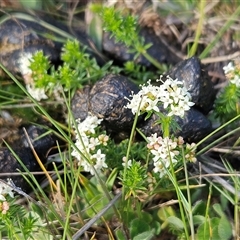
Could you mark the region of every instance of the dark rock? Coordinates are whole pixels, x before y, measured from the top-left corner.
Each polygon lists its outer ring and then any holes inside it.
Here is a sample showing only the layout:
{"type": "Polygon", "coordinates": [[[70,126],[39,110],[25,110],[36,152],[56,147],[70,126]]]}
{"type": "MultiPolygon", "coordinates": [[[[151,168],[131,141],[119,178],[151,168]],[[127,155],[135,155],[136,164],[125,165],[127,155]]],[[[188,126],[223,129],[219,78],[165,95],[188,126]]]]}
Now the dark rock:
{"type": "MultiPolygon", "coordinates": [[[[19,160],[19,162],[15,157],[11,151],[7,148],[1,148],[0,151],[0,178],[3,179],[11,178],[15,185],[20,188],[24,191],[28,191],[30,188],[29,184],[26,181],[23,176],[21,176],[20,172],[24,172],[26,173],[25,169],[23,167],[24,165],[29,172],[33,171],[37,171],[41,169],[40,168],[30,148],[22,148],[12,149],[14,153],[18,156],[19,160]],[[2,173],[7,173],[7,175],[5,174],[1,176],[2,173]],[[19,176],[14,174],[19,173],[19,176]]],[[[46,162],[46,158],[41,158],[41,160],[44,164],[46,162]]]]}
{"type": "Polygon", "coordinates": [[[184,140],[188,142],[194,142],[196,143],[202,139],[208,134],[212,131],[212,126],[210,120],[203,114],[196,109],[192,108],[190,110],[186,112],[184,118],[177,117],[176,120],[181,129],[175,134],[178,136],[183,136],[184,140]]]}
{"type": "Polygon", "coordinates": [[[34,149],[39,156],[40,157],[46,158],[48,154],[52,147],[56,146],[57,137],[52,134],[48,134],[46,135],[47,130],[35,125],[31,125],[25,128],[27,133],[25,135],[25,132],[23,130],[19,133],[21,134],[20,142],[23,148],[30,148],[29,142],[28,139],[29,138],[34,149]]]}
{"type": "Polygon", "coordinates": [[[210,78],[205,70],[204,72],[204,67],[201,65],[200,60],[196,57],[192,57],[180,62],[167,73],[171,78],[176,79],[183,82],[188,91],[192,97],[192,101],[196,104],[193,106],[197,108],[206,115],[212,108],[216,94],[215,89],[214,91],[213,85],[210,78]]]}
{"type": "Polygon", "coordinates": [[[73,96],[72,107],[73,113],[75,117],[80,117],[83,121],[89,113],[96,116],[104,120],[103,124],[106,129],[111,132],[128,131],[131,129],[134,120],[134,116],[131,111],[131,110],[124,107],[128,102],[127,98],[133,93],[137,93],[139,89],[135,84],[130,81],[125,77],[120,75],[109,74],[94,84],[89,92],[89,87],[83,90],[77,91],[74,97],[73,96]]]}
{"type": "MultiPolygon", "coordinates": [[[[212,129],[211,122],[206,118],[207,117],[197,110],[193,108],[190,109],[190,110],[186,112],[184,117],[183,118],[177,117],[174,119],[178,124],[180,128],[176,133],[173,134],[176,136],[182,136],[186,142],[197,142],[203,138],[208,134],[211,132],[212,129]]],[[[155,114],[153,114],[150,118],[143,122],[139,125],[139,129],[145,134],[143,135],[149,136],[152,134],[156,133],[160,136],[162,136],[161,124],[156,124],[156,121],[160,118],[155,114]]]]}
{"type": "Polygon", "coordinates": [[[86,86],[82,89],[78,89],[75,93],[72,99],[71,107],[74,118],[77,119],[83,120],[87,117],[90,110],[89,107],[89,100],[90,86],[86,86]]]}
{"type": "MultiPolygon", "coordinates": [[[[151,63],[144,57],[141,54],[135,61],[134,58],[134,54],[129,52],[130,48],[129,48],[122,43],[116,42],[114,38],[110,38],[110,33],[104,33],[103,38],[103,52],[112,59],[114,59],[118,63],[123,63],[127,61],[134,61],[139,64],[148,67],[153,67],[151,63]]],[[[161,63],[175,64],[181,60],[174,54],[169,50],[167,45],[163,43],[159,37],[155,35],[154,31],[150,28],[142,28],[139,34],[139,36],[144,38],[145,42],[145,44],[147,44],[151,43],[152,45],[147,51],[149,55],[150,55],[154,58],[161,63]]]]}
{"type": "Polygon", "coordinates": [[[28,21],[16,19],[17,20],[10,19],[0,25],[0,61],[7,69],[13,73],[18,74],[25,74],[21,68],[21,63],[23,57],[29,56],[33,55],[36,51],[41,50],[48,56],[51,61],[55,62],[59,60],[59,56],[60,49],[62,45],[54,43],[52,40],[42,37],[41,33],[45,34],[50,33],[47,29],[43,27],[38,23],[32,21],[28,21]]]}
{"type": "Polygon", "coordinates": [[[123,129],[132,125],[134,117],[131,111],[125,107],[129,101],[125,98],[128,98],[133,92],[136,93],[138,92],[138,87],[126,78],[126,77],[118,75],[109,74],[103,78],[99,81],[95,83],[90,92],[89,105],[92,114],[104,119],[109,127],[119,129],[123,129]]]}
{"type": "Polygon", "coordinates": [[[101,65],[105,62],[105,57],[98,52],[97,52],[93,42],[88,36],[83,26],[78,26],[78,28],[70,28],[63,23],[45,14],[38,13],[37,15],[33,15],[26,13],[20,13],[31,19],[29,20],[24,20],[13,15],[13,18],[6,21],[0,24],[0,61],[6,69],[14,74],[23,75],[25,74],[21,68],[21,63],[23,58],[26,57],[30,58],[33,54],[40,50],[43,51],[44,55],[48,56],[50,61],[54,64],[58,65],[60,62],[60,55],[63,44],[63,40],[67,40],[67,34],[75,37],[81,44],[81,45],[86,47],[86,51],[96,58],[101,65]],[[53,29],[59,29],[66,34],[66,37],[53,29]],[[47,27],[45,23],[49,25],[47,27]]]}
{"type": "MultiPolygon", "coordinates": [[[[30,185],[28,183],[24,178],[19,172],[26,173],[26,168],[29,172],[42,171],[35,157],[24,132],[22,130],[21,135],[18,142],[11,150],[5,147],[0,148],[0,178],[3,179],[11,178],[15,185],[25,191],[27,191],[30,189],[30,185]],[[16,175],[17,172],[20,175],[16,175]]],[[[56,145],[56,137],[51,134],[46,134],[47,131],[37,126],[31,125],[33,126],[26,127],[26,131],[29,137],[34,149],[42,163],[45,164],[49,153],[51,149],[56,145]]]]}

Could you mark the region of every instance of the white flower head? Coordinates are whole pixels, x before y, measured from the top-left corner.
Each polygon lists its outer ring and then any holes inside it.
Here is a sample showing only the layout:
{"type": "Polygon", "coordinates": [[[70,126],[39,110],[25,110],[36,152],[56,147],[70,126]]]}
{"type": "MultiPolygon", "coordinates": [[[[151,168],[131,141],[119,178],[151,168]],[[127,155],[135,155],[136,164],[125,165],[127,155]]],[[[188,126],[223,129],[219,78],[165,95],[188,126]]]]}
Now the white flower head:
{"type": "Polygon", "coordinates": [[[7,183],[9,184],[5,184],[4,182],[0,181],[0,201],[6,201],[6,200],[5,196],[8,195],[12,197],[12,198],[14,197],[13,188],[10,186],[11,184],[9,179],[7,183]]]}
{"type": "Polygon", "coordinates": [[[48,96],[46,94],[44,89],[42,88],[36,88],[34,84],[32,83],[28,83],[30,84],[26,84],[26,89],[31,96],[38,101],[42,100],[43,99],[48,99],[48,96]]]}
{"type": "Polygon", "coordinates": [[[229,62],[227,66],[223,67],[224,73],[227,74],[234,71],[235,69],[235,68],[232,62],[229,62]]]}
{"type": "MultiPolygon", "coordinates": [[[[168,110],[168,116],[174,116],[172,115],[183,117],[186,111],[188,111],[194,104],[191,100],[191,96],[185,87],[184,87],[182,82],[177,80],[177,79],[173,80],[171,77],[167,76],[167,78],[165,82],[164,81],[162,85],[160,85],[161,91],[160,90],[161,96],[159,96],[164,108],[168,110]]],[[[162,81],[161,76],[158,81],[162,81]]]]}
{"type": "Polygon", "coordinates": [[[240,87],[240,68],[239,63],[238,61],[234,61],[234,63],[232,62],[230,62],[227,66],[223,67],[224,72],[227,78],[230,82],[238,87],[240,87]]]}
{"type": "Polygon", "coordinates": [[[231,83],[237,85],[235,86],[240,87],[240,76],[239,75],[235,75],[233,79],[230,79],[230,81],[231,83]]]}
{"type": "Polygon", "coordinates": [[[101,152],[101,149],[98,149],[96,153],[91,156],[91,159],[94,159],[96,162],[94,166],[96,170],[99,170],[103,168],[107,168],[107,166],[105,162],[106,155],[101,152]]]}
{"type": "Polygon", "coordinates": [[[122,159],[123,162],[122,165],[124,168],[126,164],[126,160],[127,161],[127,166],[129,169],[132,165],[132,160],[130,159],[129,158],[128,162],[126,157],[125,155],[122,159]]]}
{"type": "Polygon", "coordinates": [[[174,80],[170,77],[168,75],[165,82],[161,78],[156,81],[163,83],[159,86],[153,86],[150,80],[146,83],[149,85],[142,85],[140,91],[136,94],[132,93],[131,98],[128,103],[126,107],[127,108],[131,109],[134,116],[137,112],[139,115],[144,112],[154,111],[159,112],[159,106],[161,106],[168,111],[168,115],[171,116],[175,115],[178,116],[183,117],[186,111],[187,111],[195,104],[191,100],[191,96],[185,87],[184,87],[182,82],[176,79],[174,80]]]}
{"type": "Polygon", "coordinates": [[[158,86],[154,86],[152,85],[150,80],[146,83],[149,85],[140,85],[142,89],[136,94],[133,94],[129,96],[132,98],[129,102],[126,107],[127,108],[131,109],[133,114],[135,115],[137,112],[139,116],[142,112],[151,111],[153,110],[157,112],[159,111],[159,107],[158,109],[157,105],[159,101],[158,97],[159,93],[159,88],[158,86]]]}
{"type": "MultiPolygon", "coordinates": [[[[79,122],[78,126],[78,130],[81,135],[90,134],[92,133],[93,134],[95,133],[95,129],[98,125],[99,126],[103,119],[98,119],[96,116],[88,115],[86,119],[85,120],[81,122],[81,120],[79,119],[76,120],[79,122]]],[[[77,131],[76,132],[77,134],[77,131]]]]}
{"type": "Polygon", "coordinates": [[[30,69],[30,65],[33,55],[33,54],[29,52],[25,53],[27,52],[22,52],[19,59],[18,60],[19,68],[22,75],[32,74],[32,70],[30,69]]]}
{"type": "Polygon", "coordinates": [[[94,168],[97,171],[107,167],[107,165],[105,162],[106,155],[102,151],[102,150],[97,148],[99,145],[106,146],[108,141],[109,137],[103,134],[95,137],[94,135],[96,131],[95,130],[99,125],[103,119],[99,119],[95,116],[89,115],[85,120],[81,122],[80,119],[76,120],[78,123],[76,131],[75,129],[76,135],[76,139],[75,146],[72,151],[71,155],[77,159],[80,166],[82,166],[84,171],[89,172],[93,175],[95,174],[94,168]]]}
{"type": "Polygon", "coordinates": [[[155,134],[152,134],[151,136],[147,138],[149,142],[147,146],[150,150],[150,151],[153,156],[153,162],[154,168],[153,170],[156,174],[157,172],[160,174],[160,178],[166,174],[166,169],[168,169],[171,163],[173,164],[177,163],[177,158],[179,154],[178,147],[179,139],[176,138],[172,139],[168,137],[162,138],[163,137],[159,137],[155,134]]]}

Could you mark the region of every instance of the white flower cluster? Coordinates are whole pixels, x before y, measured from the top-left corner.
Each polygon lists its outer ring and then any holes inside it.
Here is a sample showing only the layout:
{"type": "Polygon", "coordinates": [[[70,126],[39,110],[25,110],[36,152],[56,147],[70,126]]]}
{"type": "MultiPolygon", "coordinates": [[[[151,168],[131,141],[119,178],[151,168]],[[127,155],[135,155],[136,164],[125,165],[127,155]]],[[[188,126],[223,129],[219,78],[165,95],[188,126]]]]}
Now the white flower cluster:
{"type": "Polygon", "coordinates": [[[96,149],[97,146],[106,146],[109,138],[106,134],[102,134],[96,137],[94,137],[96,127],[101,123],[102,119],[99,119],[95,116],[89,116],[82,122],[79,121],[78,125],[78,129],[75,130],[76,135],[76,139],[75,146],[76,146],[78,150],[74,148],[71,154],[73,156],[78,160],[80,165],[83,167],[84,171],[89,172],[93,175],[95,174],[94,168],[97,172],[103,168],[107,168],[107,164],[105,162],[106,155],[102,153],[102,149],[96,149]]]}
{"type": "Polygon", "coordinates": [[[240,68],[239,63],[236,62],[234,65],[233,62],[230,62],[227,66],[223,67],[224,72],[227,78],[229,79],[231,83],[237,85],[235,86],[240,87],[240,68]]]}
{"type": "Polygon", "coordinates": [[[168,75],[166,81],[162,82],[161,77],[156,81],[160,81],[163,83],[159,86],[152,85],[150,80],[148,81],[148,85],[142,85],[140,91],[136,94],[130,95],[131,99],[125,108],[131,109],[134,116],[137,112],[139,116],[142,112],[151,111],[159,112],[158,104],[161,104],[164,109],[168,110],[168,116],[172,116],[174,115],[182,117],[184,116],[185,111],[189,111],[190,107],[194,105],[194,103],[190,101],[191,97],[186,88],[184,87],[182,82],[177,80],[178,79],[174,80],[170,77],[168,75]]]}
{"type": "Polygon", "coordinates": [[[11,185],[10,181],[6,182],[9,184],[6,184],[2,181],[0,181],[0,201],[6,201],[6,200],[5,196],[8,195],[12,197],[14,197],[12,190],[13,192],[13,189],[11,186],[10,188],[10,183],[11,185]]]}
{"type": "MultiPolygon", "coordinates": [[[[149,137],[147,137],[148,141],[147,147],[153,155],[153,163],[154,167],[153,171],[160,174],[160,178],[166,174],[166,169],[170,167],[171,163],[174,165],[178,160],[180,152],[180,148],[183,147],[184,141],[182,137],[180,137],[172,139],[168,137],[163,138],[158,136],[157,137],[157,133],[153,134],[149,137]]],[[[186,160],[194,162],[196,161],[195,154],[195,145],[194,143],[190,145],[188,143],[186,146],[186,151],[185,149],[186,154],[185,156],[186,160]]]]}
{"type": "Polygon", "coordinates": [[[132,165],[132,160],[130,159],[127,161],[127,158],[125,155],[122,159],[123,162],[122,165],[124,168],[126,164],[126,160],[127,162],[127,167],[130,168],[132,165]]]}
{"type": "Polygon", "coordinates": [[[33,54],[29,52],[28,53],[22,52],[18,60],[19,69],[22,75],[32,74],[32,70],[30,68],[31,58],[32,60],[33,54]]]}
{"type": "Polygon", "coordinates": [[[7,202],[6,197],[6,195],[8,195],[13,198],[14,197],[13,188],[9,185],[11,185],[11,181],[9,178],[6,184],[4,181],[0,181],[0,211],[2,214],[6,214],[9,209],[9,202],[7,202]]]}
{"type": "Polygon", "coordinates": [[[34,80],[32,76],[32,70],[30,69],[30,65],[33,57],[33,53],[22,53],[18,61],[20,71],[24,79],[26,85],[26,89],[31,96],[38,101],[40,101],[43,99],[48,99],[48,97],[46,93],[49,89],[53,92],[51,92],[55,99],[61,101],[62,99],[60,94],[63,90],[63,87],[59,84],[54,84],[50,82],[48,84],[45,88],[42,88],[36,87],[34,80]]]}
{"type": "Polygon", "coordinates": [[[31,96],[38,101],[42,100],[43,99],[48,99],[48,97],[45,92],[44,88],[36,88],[34,83],[28,83],[30,84],[26,84],[26,89],[31,96]]]}
{"type": "Polygon", "coordinates": [[[32,78],[32,70],[30,69],[30,65],[33,55],[32,53],[22,53],[19,58],[18,61],[20,71],[25,81],[26,85],[26,89],[31,96],[38,101],[42,100],[43,99],[47,99],[48,97],[46,94],[44,89],[42,88],[36,88],[35,84],[32,78]]]}

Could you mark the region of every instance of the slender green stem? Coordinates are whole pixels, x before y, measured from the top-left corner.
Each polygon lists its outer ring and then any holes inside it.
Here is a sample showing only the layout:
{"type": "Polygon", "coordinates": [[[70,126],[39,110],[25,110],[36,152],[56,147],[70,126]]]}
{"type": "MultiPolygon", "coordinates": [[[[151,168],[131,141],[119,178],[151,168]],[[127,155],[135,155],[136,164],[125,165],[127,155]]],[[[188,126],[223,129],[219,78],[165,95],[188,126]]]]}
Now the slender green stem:
{"type": "Polygon", "coordinates": [[[204,9],[206,4],[206,0],[200,0],[199,4],[200,16],[198,23],[197,29],[195,37],[194,42],[190,50],[188,55],[190,56],[188,57],[194,56],[197,50],[198,44],[198,42],[200,38],[203,27],[203,23],[205,15],[204,13],[204,9]]]}
{"type": "Polygon", "coordinates": [[[186,162],[184,150],[182,147],[182,155],[184,168],[185,176],[186,185],[188,201],[189,206],[188,208],[189,222],[191,234],[191,239],[195,240],[194,239],[194,226],[193,219],[192,208],[192,204],[190,190],[189,184],[188,173],[186,162]]]}
{"type": "Polygon", "coordinates": [[[217,42],[218,42],[225,32],[225,31],[229,29],[232,23],[238,19],[240,12],[240,5],[236,10],[228,19],[228,20],[223,26],[217,33],[215,38],[214,39],[204,50],[200,55],[199,58],[202,59],[206,57],[214,46],[215,46],[217,42]]]}
{"type": "Polygon", "coordinates": [[[209,210],[211,201],[212,191],[212,184],[210,184],[209,188],[209,192],[208,197],[206,209],[205,216],[204,232],[204,240],[205,238],[207,229],[206,229],[208,225],[207,224],[209,220],[210,222],[209,215],[209,210]]]}
{"type": "Polygon", "coordinates": [[[235,184],[235,188],[236,192],[234,196],[234,220],[235,234],[237,240],[239,236],[240,236],[239,223],[239,195],[238,197],[239,193],[239,184],[235,184]]]}
{"type": "Polygon", "coordinates": [[[147,51],[143,51],[145,52],[142,52],[142,55],[151,63],[157,68],[160,70],[162,69],[162,65],[153,57],[149,54],[148,55],[147,51]]]}
{"type": "Polygon", "coordinates": [[[80,175],[81,167],[79,166],[75,175],[75,180],[73,185],[72,192],[70,200],[69,205],[66,216],[65,221],[64,229],[63,234],[63,239],[67,239],[66,236],[69,230],[69,226],[70,216],[72,209],[74,199],[76,195],[76,191],[78,183],[78,176],[80,175]]]}
{"type": "MultiPolygon", "coordinates": [[[[170,154],[169,153],[170,165],[170,172],[169,170],[160,159],[166,172],[173,185],[177,195],[177,197],[179,204],[180,213],[181,217],[184,227],[185,236],[187,240],[189,239],[189,235],[188,228],[185,217],[185,212],[189,212],[189,204],[181,190],[177,181],[177,178],[174,170],[174,166],[172,162],[170,154]],[[185,211],[184,210],[185,208],[185,211]]],[[[169,152],[170,152],[169,148],[168,151],[169,152]]]]}
{"type": "Polygon", "coordinates": [[[209,149],[213,146],[220,142],[224,139],[234,134],[238,134],[237,133],[240,129],[240,127],[237,128],[225,134],[214,141],[209,143],[206,147],[203,148],[199,151],[198,151],[196,155],[200,155],[207,151],[209,149]]]}
{"type": "MultiPolygon", "coordinates": [[[[208,135],[196,144],[196,148],[197,147],[200,145],[212,136],[221,130],[225,127],[239,118],[240,118],[240,113],[239,115],[230,120],[224,124],[220,127],[213,131],[208,135]]],[[[200,151],[196,154],[198,155],[204,151],[200,151]]]]}
{"type": "MultiPolygon", "coordinates": [[[[185,217],[185,212],[189,212],[187,204],[186,206],[187,201],[185,201],[185,197],[184,196],[180,188],[179,187],[176,176],[174,169],[174,167],[172,161],[170,161],[170,166],[171,174],[169,171],[169,176],[173,184],[176,191],[177,197],[178,199],[180,212],[182,221],[184,225],[185,236],[187,240],[189,239],[189,236],[188,229],[185,217]],[[187,210],[185,211],[184,210],[185,208],[187,210]],[[184,203],[185,202],[185,205],[184,203]]],[[[170,158],[171,160],[171,157],[170,158]]]]}
{"type": "MultiPolygon", "coordinates": [[[[130,154],[131,146],[134,138],[135,132],[136,127],[138,119],[138,113],[140,109],[139,109],[138,110],[135,116],[133,124],[131,131],[131,132],[128,145],[126,156],[126,160],[124,168],[123,177],[123,179],[126,179],[127,168],[128,166],[128,162],[130,154]]],[[[122,193],[122,200],[124,201],[125,196],[124,192],[125,194],[125,188],[123,184],[122,193]]],[[[139,105],[139,108],[140,108],[141,102],[139,105]]]]}
{"type": "Polygon", "coordinates": [[[161,116],[161,120],[163,135],[164,139],[165,137],[169,137],[170,135],[170,129],[171,121],[171,117],[165,116],[161,116]]]}

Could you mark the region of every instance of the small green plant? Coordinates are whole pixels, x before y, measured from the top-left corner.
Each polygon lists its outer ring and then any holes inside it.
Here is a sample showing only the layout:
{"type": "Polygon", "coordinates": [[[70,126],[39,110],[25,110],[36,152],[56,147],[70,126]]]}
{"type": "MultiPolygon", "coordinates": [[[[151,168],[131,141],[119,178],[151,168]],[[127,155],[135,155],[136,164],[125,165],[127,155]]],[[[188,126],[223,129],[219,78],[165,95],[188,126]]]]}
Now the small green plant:
{"type": "Polygon", "coordinates": [[[137,59],[139,55],[143,55],[147,60],[160,70],[162,70],[162,66],[156,59],[149,55],[147,51],[152,45],[150,44],[146,44],[144,38],[139,36],[139,29],[137,16],[129,13],[123,13],[123,11],[116,10],[114,7],[106,7],[98,5],[92,5],[91,8],[92,11],[99,14],[102,20],[103,30],[110,33],[113,38],[118,42],[122,42],[129,47],[129,52],[134,53],[134,59],[137,59]]]}
{"type": "Polygon", "coordinates": [[[16,203],[16,199],[13,194],[14,188],[12,186],[10,181],[6,182],[2,181],[0,183],[1,194],[0,195],[0,232],[1,239],[9,238],[7,239],[35,239],[41,231],[43,235],[46,233],[45,237],[47,237],[47,231],[41,218],[29,205],[29,211],[27,212],[24,206],[22,206],[16,203]]]}
{"type": "Polygon", "coordinates": [[[134,80],[139,82],[140,78],[142,82],[146,82],[149,78],[153,76],[152,72],[145,70],[147,69],[130,61],[125,63],[123,67],[117,67],[112,65],[112,61],[110,61],[101,67],[97,63],[96,59],[91,57],[91,55],[87,52],[85,47],[80,46],[80,43],[76,40],[74,41],[68,40],[64,45],[62,49],[61,59],[63,62],[62,66],[61,66],[56,69],[50,62],[47,56],[44,56],[43,51],[36,52],[31,59],[27,59],[26,63],[29,67],[31,74],[32,82],[27,84],[26,87],[28,91],[34,98],[38,100],[50,98],[61,99],[61,92],[70,92],[70,96],[74,93],[76,89],[82,88],[84,85],[89,84],[91,85],[109,72],[114,73],[123,73],[128,75],[134,80]]]}
{"type": "Polygon", "coordinates": [[[229,81],[227,85],[220,93],[215,102],[215,111],[216,117],[218,117],[221,123],[224,123],[235,117],[240,114],[240,67],[238,62],[237,59],[234,63],[230,62],[224,69],[225,74],[228,80],[229,81]]]}
{"type": "Polygon", "coordinates": [[[46,92],[51,96],[54,94],[56,95],[60,94],[61,91],[72,92],[86,84],[91,84],[106,74],[109,70],[112,63],[108,62],[107,64],[100,68],[96,61],[96,59],[91,57],[86,51],[86,48],[82,47],[80,50],[80,45],[78,41],[72,41],[68,40],[64,45],[62,50],[61,59],[63,61],[63,65],[56,69],[51,65],[47,57],[42,54],[44,53],[40,51],[33,55],[32,61],[30,62],[29,67],[31,69],[33,82],[32,83],[32,87],[38,89],[42,89],[46,92]]]}

